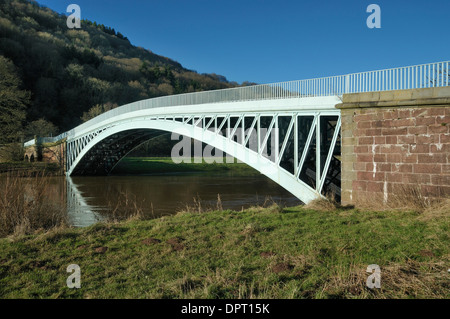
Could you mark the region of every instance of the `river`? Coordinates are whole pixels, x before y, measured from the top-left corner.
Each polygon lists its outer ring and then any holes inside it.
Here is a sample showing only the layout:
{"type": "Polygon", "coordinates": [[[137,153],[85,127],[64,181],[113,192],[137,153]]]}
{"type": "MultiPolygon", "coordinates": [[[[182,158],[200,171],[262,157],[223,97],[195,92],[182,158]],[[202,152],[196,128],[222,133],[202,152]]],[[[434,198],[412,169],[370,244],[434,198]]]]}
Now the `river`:
{"type": "Polygon", "coordinates": [[[50,177],[51,200],[65,205],[71,224],[78,227],[88,226],[113,214],[122,216],[140,211],[148,218],[174,214],[185,209],[187,205],[197,211],[200,205],[202,211],[219,207],[226,209],[240,210],[255,205],[262,205],[267,200],[272,201],[284,206],[290,206],[301,205],[300,201],[280,186],[263,175],[249,176],[236,176],[230,173],[215,174],[200,172],[195,173],[152,175],[115,176],[95,177],[50,177]],[[220,203],[217,202],[220,195],[220,203]]]}

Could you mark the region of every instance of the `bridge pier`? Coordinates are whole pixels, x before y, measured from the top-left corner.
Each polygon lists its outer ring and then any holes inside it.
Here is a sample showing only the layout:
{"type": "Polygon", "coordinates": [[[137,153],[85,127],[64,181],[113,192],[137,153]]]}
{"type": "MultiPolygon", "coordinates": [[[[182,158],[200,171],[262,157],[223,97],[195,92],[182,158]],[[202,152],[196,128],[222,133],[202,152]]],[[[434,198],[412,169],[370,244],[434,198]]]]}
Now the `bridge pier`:
{"type": "Polygon", "coordinates": [[[24,150],[24,160],[28,162],[33,162],[37,160],[38,158],[38,153],[36,145],[32,145],[34,146],[26,147],[24,150]]]}
{"type": "Polygon", "coordinates": [[[342,204],[362,205],[371,202],[385,203],[402,192],[415,196],[423,196],[427,198],[441,198],[450,196],[450,86],[442,87],[378,92],[345,94],[342,103],[335,106],[341,110],[342,126],[342,172],[341,176],[342,204]]]}
{"type": "Polygon", "coordinates": [[[66,139],[53,143],[43,143],[41,138],[35,138],[35,144],[28,146],[24,146],[24,160],[31,162],[37,161],[51,163],[58,163],[61,168],[63,174],[66,172],[66,139]]]}

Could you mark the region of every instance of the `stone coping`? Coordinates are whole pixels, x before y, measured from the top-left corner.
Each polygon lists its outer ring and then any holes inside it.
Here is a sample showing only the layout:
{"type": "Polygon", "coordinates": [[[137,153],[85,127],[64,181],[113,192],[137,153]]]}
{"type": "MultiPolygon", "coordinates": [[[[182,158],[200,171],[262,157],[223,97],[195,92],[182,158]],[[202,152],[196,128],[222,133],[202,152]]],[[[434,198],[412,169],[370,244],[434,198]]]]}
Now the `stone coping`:
{"type": "Polygon", "coordinates": [[[426,106],[434,106],[449,107],[450,103],[450,86],[445,87],[427,88],[390,91],[385,91],[361,93],[343,94],[342,103],[336,105],[336,108],[341,109],[357,108],[380,107],[407,106],[417,107],[426,106]]]}

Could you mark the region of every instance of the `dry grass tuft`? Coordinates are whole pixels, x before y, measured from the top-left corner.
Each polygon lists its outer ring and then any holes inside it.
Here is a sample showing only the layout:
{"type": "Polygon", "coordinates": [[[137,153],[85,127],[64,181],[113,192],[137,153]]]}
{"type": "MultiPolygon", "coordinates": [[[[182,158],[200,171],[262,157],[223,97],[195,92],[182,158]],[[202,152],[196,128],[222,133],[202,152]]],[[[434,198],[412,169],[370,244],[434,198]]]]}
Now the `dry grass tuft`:
{"type": "Polygon", "coordinates": [[[323,197],[319,198],[312,201],[306,205],[305,206],[306,209],[309,209],[317,211],[326,212],[331,212],[335,211],[339,207],[339,203],[336,201],[333,193],[330,194],[325,197],[323,197]]]}
{"type": "Polygon", "coordinates": [[[213,211],[218,207],[221,207],[222,205],[220,197],[220,195],[218,195],[218,200],[216,206],[216,207],[212,206],[208,207],[207,205],[204,205],[199,195],[197,193],[197,196],[193,197],[193,203],[192,205],[186,204],[184,208],[180,210],[177,214],[194,213],[199,213],[199,214],[213,211]]]}
{"type": "Polygon", "coordinates": [[[405,185],[398,185],[388,194],[373,193],[373,194],[362,196],[356,200],[356,206],[361,209],[375,211],[416,211],[414,212],[422,213],[431,209],[440,203],[443,199],[435,199],[428,197],[423,194],[419,185],[411,185],[409,184],[405,185]]]}
{"type": "Polygon", "coordinates": [[[398,186],[394,189],[393,193],[389,195],[386,201],[385,205],[390,209],[413,210],[413,211],[422,212],[426,209],[431,206],[431,200],[422,194],[420,186],[416,185],[402,185],[404,184],[398,186]]]}
{"type": "MultiPolygon", "coordinates": [[[[187,213],[197,213],[199,214],[204,213],[208,213],[216,211],[222,211],[224,210],[221,199],[220,194],[218,194],[216,203],[210,202],[203,202],[198,194],[193,199],[193,205],[186,204],[185,207],[178,211],[176,215],[179,215],[187,213]]],[[[277,203],[269,196],[267,196],[264,201],[262,205],[258,205],[252,206],[246,209],[242,206],[242,211],[256,213],[264,211],[266,213],[279,213],[283,211],[283,207],[278,203],[277,203]]]]}
{"type": "Polygon", "coordinates": [[[246,209],[247,212],[254,213],[258,213],[263,212],[271,214],[272,213],[279,213],[283,212],[283,206],[276,202],[269,196],[267,196],[264,201],[262,205],[260,205],[252,206],[246,209]]]}
{"type": "Polygon", "coordinates": [[[259,223],[250,223],[249,225],[248,223],[240,234],[244,235],[248,237],[251,237],[257,233],[258,233],[264,230],[263,229],[260,225],[259,223]]]}
{"type": "Polygon", "coordinates": [[[380,266],[381,284],[381,288],[375,288],[371,289],[367,287],[366,282],[370,274],[365,271],[367,266],[359,265],[351,265],[350,270],[344,269],[336,269],[334,275],[323,285],[321,293],[324,295],[317,297],[340,298],[367,298],[388,299],[409,296],[413,298],[436,298],[444,296],[450,297],[447,269],[445,260],[449,260],[448,256],[444,256],[441,262],[421,262],[413,260],[408,260],[402,265],[395,263],[389,264],[385,266],[380,266]]]}
{"type": "Polygon", "coordinates": [[[47,230],[57,227],[66,227],[68,224],[68,218],[65,208],[59,203],[52,200],[52,191],[50,187],[49,180],[44,172],[34,177],[24,176],[10,176],[0,179],[0,237],[4,237],[10,235],[20,236],[32,233],[36,231],[47,230]]]}
{"type": "MultiPolygon", "coordinates": [[[[142,220],[146,218],[144,211],[142,207],[143,203],[139,203],[136,199],[136,197],[131,196],[126,192],[120,192],[114,200],[109,200],[108,203],[107,222],[115,223],[120,222],[126,220],[142,220]]],[[[152,209],[151,215],[154,215],[153,210],[153,205],[151,205],[152,209]]]]}
{"type": "Polygon", "coordinates": [[[419,220],[426,221],[436,219],[450,218],[450,198],[446,198],[435,202],[433,203],[420,214],[418,218],[419,220]]]}
{"type": "Polygon", "coordinates": [[[219,211],[223,211],[223,208],[221,198],[219,193],[217,196],[217,200],[216,209],[219,211]]]}

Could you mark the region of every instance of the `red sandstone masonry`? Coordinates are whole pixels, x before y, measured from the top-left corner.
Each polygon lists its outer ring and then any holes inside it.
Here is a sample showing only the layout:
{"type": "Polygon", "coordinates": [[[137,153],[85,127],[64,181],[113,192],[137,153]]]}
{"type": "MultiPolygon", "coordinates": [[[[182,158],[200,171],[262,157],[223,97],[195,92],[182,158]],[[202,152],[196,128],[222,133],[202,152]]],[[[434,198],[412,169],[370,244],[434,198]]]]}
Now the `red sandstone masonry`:
{"type": "MultiPolygon", "coordinates": [[[[444,87],[437,96],[441,97],[448,95],[448,99],[440,104],[433,104],[434,100],[429,98],[410,102],[412,106],[386,106],[386,100],[381,108],[375,104],[379,101],[372,102],[368,94],[366,105],[363,100],[367,96],[355,97],[352,93],[348,103],[344,95],[344,103],[340,105],[343,120],[342,125],[343,132],[347,130],[346,136],[352,136],[343,142],[343,148],[349,151],[353,150],[352,154],[343,154],[343,167],[346,161],[353,163],[349,166],[354,168],[349,171],[342,171],[342,204],[353,204],[365,196],[380,194],[382,198],[390,195],[385,193],[387,189],[389,193],[394,190],[397,185],[419,187],[425,196],[434,197],[450,197],[450,87],[444,87]],[[347,123],[343,119],[353,119],[347,123]]],[[[428,97],[433,95],[425,92],[428,97]]],[[[396,99],[391,105],[396,105],[396,99]]],[[[437,89],[423,89],[424,91],[437,89]]]]}

